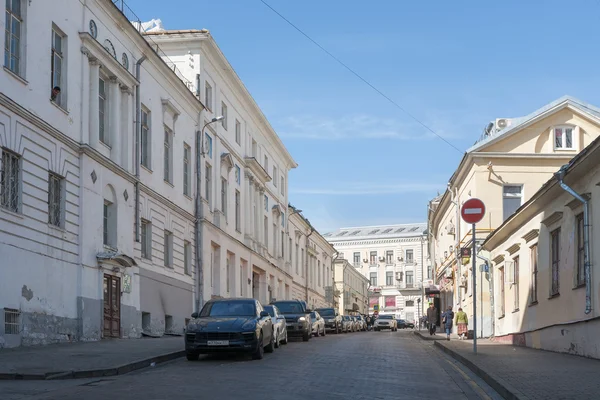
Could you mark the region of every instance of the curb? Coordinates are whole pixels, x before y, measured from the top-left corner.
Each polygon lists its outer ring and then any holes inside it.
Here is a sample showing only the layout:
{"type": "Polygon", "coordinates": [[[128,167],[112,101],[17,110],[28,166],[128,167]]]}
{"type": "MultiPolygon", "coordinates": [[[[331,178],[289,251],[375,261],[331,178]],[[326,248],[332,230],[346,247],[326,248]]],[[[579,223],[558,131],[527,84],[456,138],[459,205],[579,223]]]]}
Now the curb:
{"type": "Polygon", "coordinates": [[[100,377],[123,375],[141,369],[149,367],[151,363],[159,364],[185,356],[185,349],[180,351],[172,352],[132,362],[115,367],[99,369],[87,370],[60,371],[37,374],[17,373],[0,373],[0,380],[48,380],[71,379],[76,379],[100,377]]]}
{"type": "Polygon", "coordinates": [[[441,338],[423,335],[420,331],[413,331],[414,335],[418,337],[422,340],[434,341],[441,340],[443,339],[441,338]]]}
{"type": "Polygon", "coordinates": [[[499,394],[506,399],[511,400],[526,400],[530,398],[510,385],[500,378],[486,372],[479,367],[474,363],[458,353],[436,341],[434,345],[464,365],[483,380],[499,394]]]}

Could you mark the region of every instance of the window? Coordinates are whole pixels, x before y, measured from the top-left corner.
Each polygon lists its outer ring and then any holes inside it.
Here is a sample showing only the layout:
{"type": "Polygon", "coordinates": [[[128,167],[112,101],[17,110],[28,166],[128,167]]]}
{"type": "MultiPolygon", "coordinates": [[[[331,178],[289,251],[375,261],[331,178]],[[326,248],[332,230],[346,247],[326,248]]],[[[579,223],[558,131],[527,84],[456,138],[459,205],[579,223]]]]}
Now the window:
{"type": "Polygon", "coordinates": [[[172,183],[172,162],[173,158],[172,151],[172,144],[173,134],[169,129],[165,128],[164,135],[164,180],[169,183],[172,183]]]}
{"type": "Polygon", "coordinates": [[[412,249],[408,249],[407,251],[406,249],[406,263],[413,263],[414,261],[414,253],[412,249]]]}
{"type": "Polygon", "coordinates": [[[391,286],[393,285],[393,281],[394,273],[393,271],[386,271],[386,284],[387,286],[391,286]]]}
{"type": "Polygon", "coordinates": [[[21,76],[21,57],[22,47],[21,42],[23,18],[21,11],[21,0],[6,0],[5,38],[4,66],[14,73],[21,76]]]}
{"type": "Polygon", "coordinates": [[[560,290],[559,280],[560,276],[559,272],[560,252],[560,235],[562,229],[558,228],[551,233],[551,269],[552,273],[551,278],[551,291],[550,295],[555,296],[559,294],[560,290]]]}
{"type": "Polygon", "coordinates": [[[269,201],[268,197],[265,193],[264,198],[264,207],[265,211],[268,211],[268,207],[269,201]]]}
{"type": "Polygon", "coordinates": [[[406,271],[405,274],[405,279],[406,287],[408,288],[412,288],[414,285],[414,272],[412,271],[406,271]]]}
{"type": "Polygon", "coordinates": [[[288,243],[288,260],[291,264],[292,260],[293,244],[293,241],[291,237],[289,237],[288,243]]]}
{"type": "Polygon", "coordinates": [[[574,131],[573,127],[561,126],[563,127],[554,127],[554,148],[557,150],[570,150],[574,149],[573,142],[573,131],[574,131]]]}
{"type": "Polygon", "coordinates": [[[235,227],[236,231],[241,232],[241,196],[240,191],[236,190],[235,191],[235,227]]]}
{"type": "Polygon", "coordinates": [[[433,269],[432,265],[428,265],[427,268],[427,278],[429,279],[433,279],[433,269]]]}
{"type": "Polygon", "coordinates": [[[187,241],[184,241],[184,251],[183,249],[184,255],[184,273],[188,275],[191,275],[191,243],[187,241]]]}
{"type": "Polygon", "coordinates": [[[48,223],[56,226],[61,227],[63,218],[62,219],[63,211],[62,213],[63,205],[63,179],[56,174],[50,173],[49,175],[48,198],[48,223]]]}
{"type": "Polygon", "coordinates": [[[172,268],[173,266],[173,236],[171,232],[166,230],[164,232],[164,266],[167,267],[172,268]]]}
{"type": "Polygon", "coordinates": [[[392,265],[393,263],[393,250],[389,250],[387,251],[386,252],[386,264],[388,265],[392,265]]]}
{"type": "Polygon", "coordinates": [[[64,60],[63,50],[66,46],[64,34],[60,33],[57,28],[53,27],[52,31],[51,56],[51,98],[58,106],[63,106],[63,99],[65,95],[60,90],[56,95],[53,91],[54,87],[62,88],[63,84],[62,79],[64,75],[63,70],[63,58],[64,60]]]}
{"type": "Polygon", "coordinates": [[[227,210],[228,206],[227,191],[228,182],[225,178],[221,178],[221,210],[225,217],[227,217],[227,210]]]}
{"type": "Polygon", "coordinates": [[[107,96],[106,89],[106,83],[103,78],[99,78],[99,117],[99,140],[103,143],[109,145],[108,119],[107,96]]]}
{"type": "Polygon", "coordinates": [[[414,300],[406,300],[405,305],[407,307],[414,307],[414,300]]]}
{"type": "Polygon", "coordinates": [[[141,257],[147,259],[152,259],[152,226],[150,222],[142,219],[141,224],[141,257]]]}
{"type": "Polygon", "coordinates": [[[241,143],[241,124],[236,118],[235,123],[235,140],[238,145],[242,144],[241,143]]]}
{"type": "Polygon", "coordinates": [[[203,150],[203,154],[206,155],[208,155],[209,158],[212,158],[212,137],[207,133],[205,133],[205,145],[203,150]]]}
{"type": "Polygon", "coordinates": [[[20,193],[20,157],[16,154],[6,150],[7,149],[2,149],[2,163],[0,166],[0,206],[17,213],[19,211],[20,193]]]}
{"type": "Polygon", "coordinates": [[[505,220],[509,218],[521,205],[522,201],[522,185],[508,185],[503,187],[503,219],[505,220]]]}
{"type": "Polygon", "coordinates": [[[211,185],[212,167],[207,163],[206,162],[205,171],[205,197],[210,207],[211,205],[211,194],[212,190],[211,189],[211,185]]]}
{"type": "Polygon", "coordinates": [[[530,248],[531,266],[531,276],[530,299],[530,304],[536,304],[538,300],[537,301],[538,278],[538,248],[537,244],[530,248]]]}
{"type": "Polygon", "coordinates": [[[223,102],[221,102],[221,116],[223,116],[223,118],[221,121],[221,123],[224,129],[227,130],[228,128],[228,124],[227,107],[225,103],[223,102]]]}
{"type": "Polygon", "coordinates": [[[256,159],[258,156],[258,150],[257,143],[253,138],[252,141],[252,147],[251,149],[252,153],[252,157],[254,157],[256,159]]]}
{"type": "Polygon", "coordinates": [[[237,165],[235,165],[235,179],[237,184],[240,185],[241,183],[241,171],[239,166],[237,165]]]}
{"type": "Polygon", "coordinates": [[[278,175],[277,171],[277,167],[275,166],[274,165],[272,171],[273,183],[276,188],[278,185],[277,175],[278,175]]]}
{"type": "Polygon", "coordinates": [[[377,263],[377,251],[371,251],[370,254],[370,265],[376,265],[377,263]]]}
{"type": "Polygon", "coordinates": [[[112,248],[116,248],[117,224],[117,215],[116,204],[113,203],[107,200],[104,200],[103,207],[103,244],[108,247],[112,248]]]}
{"type": "Polygon", "coordinates": [[[16,309],[4,308],[4,335],[17,335],[21,333],[20,324],[20,311],[16,309]]]}
{"type": "Polygon", "coordinates": [[[190,158],[191,152],[191,147],[184,143],[183,160],[183,192],[185,196],[190,196],[191,180],[191,162],[190,158]]]}
{"type": "Polygon", "coordinates": [[[304,277],[305,270],[304,269],[305,264],[304,259],[305,259],[304,254],[304,249],[301,249],[301,267],[300,269],[301,277],[304,277]]]}
{"type": "Polygon", "coordinates": [[[281,253],[280,255],[283,260],[285,253],[284,244],[285,246],[285,233],[282,229],[281,234],[281,253]]]}
{"type": "Polygon", "coordinates": [[[280,182],[280,192],[283,196],[285,193],[285,178],[282,176],[281,175],[280,182]]]}
{"type": "Polygon", "coordinates": [[[377,286],[377,272],[370,272],[370,282],[371,286],[377,286]]]}
{"type": "Polygon", "coordinates": [[[276,256],[277,252],[277,239],[278,235],[277,230],[277,224],[273,222],[272,227],[273,246],[273,251],[272,253],[274,257],[276,256]]]}
{"type": "Polygon", "coordinates": [[[513,271],[513,281],[514,301],[514,305],[513,310],[515,311],[519,310],[519,264],[520,260],[519,256],[518,256],[513,259],[514,266],[513,271]]]}
{"type": "Polygon", "coordinates": [[[268,173],[269,161],[268,156],[265,155],[264,158],[264,167],[265,171],[267,171],[268,173]]]}
{"type": "Polygon", "coordinates": [[[282,212],[281,217],[281,225],[284,229],[285,227],[286,217],[285,213],[282,212]]]}
{"type": "Polygon", "coordinates": [[[265,246],[268,250],[268,230],[269,232],[268,225],[269,227],[268,221],[268,217],[266,216],[264,216],[264,227],[263,225],[264,231],[264,237],[263,235],[264,243],[265,246]]]}
{"type": "Polygon", "coordinates": [[[360,267],[361,262],[360,257],[360,252],[354,252],[353,255],[353,263],[355,267],[360,267]]]}
{"type": "Polygon", "coordinates": [[[151,141],[150,136],[150,112],[146,109],[142,109],[141,114],[141,142],[140,161],[143,166],[150,169],[150,151],[151,147],[150,145],[151,141]]]}
{"type": "Polygon", "coordinates": [[[212,87],[208,82],[205,82],[205,106],[210,110],[212,110],[212,101],[213,96],[212,87]]]}
{"type": "Polygon", "coordinates": [[[227,253],[226,262],[226,290],[229,294],[230,290],[230,286],[231,266],[232,261],[231,260],[231,253],[227,253]]]}
{"type": "Polygon", "coordinates": [[[299,273],[299,259],[298,259],[300,251],[299,250],[299,245],[300,244],[296,243],[295,250],[295,267],[296,275],[300,274],[299,273]]]}
{"type": "Polygon", "coordinates": [[[504,317],[505,315],[505,272],[504,267],[500,267],[498,270],[499,274],[500,296],[500,317],[504,317]]]}
{"type": "Polygon", "coordinates": [[[585,268],[584,233],[584,224],[583,213],[576,216],[576,228],[577,258],[576,285],[579,286],[585,285],[585,268]]]}

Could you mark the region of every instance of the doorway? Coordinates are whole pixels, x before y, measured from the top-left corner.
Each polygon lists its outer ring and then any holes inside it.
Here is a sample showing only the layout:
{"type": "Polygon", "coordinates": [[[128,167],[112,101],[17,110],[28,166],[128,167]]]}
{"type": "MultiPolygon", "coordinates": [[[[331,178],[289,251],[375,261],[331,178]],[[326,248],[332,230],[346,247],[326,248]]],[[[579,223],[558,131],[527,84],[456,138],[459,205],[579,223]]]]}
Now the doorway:
{"type": "Polygon", "coordinates": [[[120,290],[120,278],[112,275],[105,274],[103,281],[103,289],[104,293],[103,306],[103,337],[118,338],[120,337],[120,299],[121,295],[120,290]]]}
{"type": "Polygon", "coordinates": [[[254,299],[259,300],[259,294],[260,296],[259,289],[259,285],[260,275],[256,272],[253,271],[252,276],[252,295],[254,299]]]}

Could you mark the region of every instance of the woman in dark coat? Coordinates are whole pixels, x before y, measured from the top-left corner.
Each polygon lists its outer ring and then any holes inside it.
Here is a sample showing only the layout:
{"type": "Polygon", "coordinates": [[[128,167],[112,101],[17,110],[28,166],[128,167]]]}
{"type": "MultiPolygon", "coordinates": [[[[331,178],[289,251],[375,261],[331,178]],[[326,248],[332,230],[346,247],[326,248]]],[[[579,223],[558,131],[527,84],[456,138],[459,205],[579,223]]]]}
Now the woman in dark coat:
{"type": "Polygon", "coordinates": [[[444,325],[445,331],[447,335],[447,340],[449,341],[453,326],[454,313],[452,310],[452,306],[448,306],[448,307],[447,311],[442,314],[442,324],[444,325]]]}

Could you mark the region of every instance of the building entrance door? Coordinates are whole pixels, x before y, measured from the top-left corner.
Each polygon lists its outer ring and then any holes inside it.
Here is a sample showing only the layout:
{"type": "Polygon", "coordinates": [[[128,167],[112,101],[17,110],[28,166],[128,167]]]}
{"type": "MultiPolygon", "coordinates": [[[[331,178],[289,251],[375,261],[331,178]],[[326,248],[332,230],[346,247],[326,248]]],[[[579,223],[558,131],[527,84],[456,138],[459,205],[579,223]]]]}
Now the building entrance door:
{"type": "Polygon", "coordinates": [[[121,283],[119,277],[106,274],[105,273],[103,281],[103,337],[108,338],[108,337],[115,338],[120,337],[120,300],[121,296],[120,289],[121,283]]]}
{"type": "Polygon", "coordinates": [[[259,300],[259,285],[260,275],[256,272],[253,271],[252,276],[252,295],[254,299],[259,300]]]}

